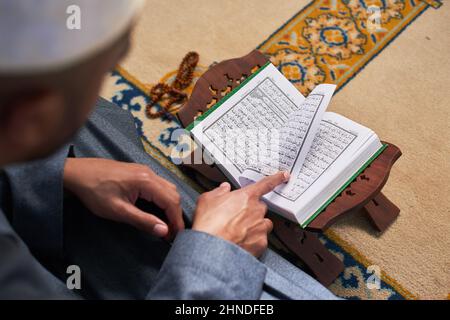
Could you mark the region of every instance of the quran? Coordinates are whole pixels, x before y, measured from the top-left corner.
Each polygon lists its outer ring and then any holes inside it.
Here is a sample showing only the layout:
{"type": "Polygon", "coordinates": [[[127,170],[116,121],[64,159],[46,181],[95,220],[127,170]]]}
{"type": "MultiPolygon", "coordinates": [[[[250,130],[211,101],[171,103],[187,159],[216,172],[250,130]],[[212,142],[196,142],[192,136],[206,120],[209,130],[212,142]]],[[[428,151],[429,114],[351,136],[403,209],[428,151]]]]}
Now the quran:
{"type": "Polygon", "coordinates": [[[227,94],[186,128],[204,152],[203,158],[210,164],[214,163],[237,188],[244,187],[278,171],[289,171],[291,176],[289,182],[279,186],[273,191],[262,197],[271,210],[305,227],[355,179],[386,147],[372,130],[333,112],[326,112],[336,86],[331,84],[320,84],[305,98],[288,79],[281,74],[275,66],[268,62],[227,94]]]}

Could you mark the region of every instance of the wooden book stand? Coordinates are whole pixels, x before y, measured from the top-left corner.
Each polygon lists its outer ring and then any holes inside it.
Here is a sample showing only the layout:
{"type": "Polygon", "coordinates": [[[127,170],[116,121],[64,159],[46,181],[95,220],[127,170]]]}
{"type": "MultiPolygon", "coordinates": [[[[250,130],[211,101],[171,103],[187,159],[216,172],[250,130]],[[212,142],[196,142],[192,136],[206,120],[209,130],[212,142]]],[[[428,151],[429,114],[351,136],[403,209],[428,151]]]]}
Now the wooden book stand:
{"type": "MultiPolygon", "coordinates": [[[[380,192],[388,178],[391,167],[401,154],[400,149],[389,143],[388,146],[362,173],[358,175],[350,185],[311,222],[305,230],[293,223],[276,214],[270,214],[274,227],[272,238],[282,245],[281,253],[293,255],[301,260],[308,271],[320,282],[326,286],[330,285],[343,270],[345,266],[337,257],[330,253],[318,238],[317,232],[323,232],[336,221],[343,216],[351,212],[359,211],[367,216],[378,231],[383,232],[397,217],[400,210],[380,192]]],[[[255,50],[241,58],[227,60],[214,65],[198,79],[190,98],[182,107],[177,115],[181,123],[185,127],[216,103],[249,76],[268,61],[268,57],[255,50]]],[[[193,165],[194,161],[188,161],[184,166],[192,168],[213,182],[219,183],[228,180],[214,165],[210,166],[205,163],[193,165]]],[[[193,160],[194,154],[187,156],[193,160]]]]}

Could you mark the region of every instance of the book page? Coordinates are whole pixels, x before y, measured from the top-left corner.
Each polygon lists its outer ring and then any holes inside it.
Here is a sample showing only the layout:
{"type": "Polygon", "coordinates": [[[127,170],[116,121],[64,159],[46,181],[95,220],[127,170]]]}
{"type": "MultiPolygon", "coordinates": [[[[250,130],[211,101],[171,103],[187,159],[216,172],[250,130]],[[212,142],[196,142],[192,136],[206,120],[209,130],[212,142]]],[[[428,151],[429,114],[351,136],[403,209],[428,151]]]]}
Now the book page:
{"type": "Polygon", "coordinates": [[[296,174],[291,176],[291,180],[289,184],[277,188],[267,196],[267,200],[274,205],[275,209],[289,219],[297,221],[304,227],[306,222],[326,200],[330,198],[333,194],[355,171],[359,169],[364,162],[382,146],[376,134],[371,130],[344,117],[331,112],[326,112],[310,149],[301,168],[296,174]]]}
{"type": "Polygon", "coordinates": [[[307,155],[316,136],[320,126],[322,118],[334,92],[336,86],[329,84],[323,84],[316,87],[304,101],[298,110],[293,113],[281,130],[280,161],[281,166],[277,170],[289,171],[295,177],[300,171],[307,155]]]}
{"type": "Polygon", "coordinates": [[[295,201],[323,174],[348,147],[356,138],[357,134],[349,131],[327,120],[323,120],[320,124],[319,129],[314,139],[311,147],[300,170],[292,177],[292,182],[278,193],[290,200],[295,201]]]}
{"type": "Polygon", "coordinates": [[[288,171],[294,176],[298,175],[318,129],[320,124],[320,120],[334,92],[335,85],[324,84],[316,87],[301,104],[297,110],[292,113],[279,131],[279,138],[278,161],[273,161],[275,156],[272,156],[270,165],[258,168],[247,167],[240,177],[240,182],[241,186],[257,181],[266,175],[274,174],[279,171],[288,171]]]}
{"type": "Polygon", "coordinates": [[[203,132],[204,136],[209,139],[238,170],[239,172],[243,172],[246,168],[251,168],[257,171],[264,171],[269,169],[277,156],[277,150],[278,140],[276,133],[282,128],[288,117],[292,112],[298,108],[275,84],[272,79],[266,78],[259,83],[258,85],[235,104],[224,114],[216,119],[211,125],[206,127],[203,132]]]}

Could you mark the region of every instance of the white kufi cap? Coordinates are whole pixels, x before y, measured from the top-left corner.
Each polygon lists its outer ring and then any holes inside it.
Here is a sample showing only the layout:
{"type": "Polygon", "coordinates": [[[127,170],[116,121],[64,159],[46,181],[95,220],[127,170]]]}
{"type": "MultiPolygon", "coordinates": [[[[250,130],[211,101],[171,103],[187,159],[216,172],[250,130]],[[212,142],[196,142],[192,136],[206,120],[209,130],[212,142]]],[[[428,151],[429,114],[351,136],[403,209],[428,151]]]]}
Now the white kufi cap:
{"type": "Polygon", "coordinates": [[[120,37],[130,25],[143,4],[143,0],[0,0],[0,74],[36,73],[60,69],[90,56],[107,47],[120,37]]]}

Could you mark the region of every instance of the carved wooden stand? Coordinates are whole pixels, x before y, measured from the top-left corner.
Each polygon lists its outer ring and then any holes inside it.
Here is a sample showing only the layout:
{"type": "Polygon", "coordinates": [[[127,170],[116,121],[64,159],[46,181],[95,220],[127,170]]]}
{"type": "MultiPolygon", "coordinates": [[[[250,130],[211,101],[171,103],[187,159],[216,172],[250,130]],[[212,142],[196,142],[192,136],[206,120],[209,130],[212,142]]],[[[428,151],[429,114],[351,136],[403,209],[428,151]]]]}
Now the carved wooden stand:
{"type": "MultiPolygon", "coordinates": [[[[280,251],[294,255],[302,261],[304,267],[320,282],[326,286],[330,285],[343,270],[345,265],[338,258],[328,251],[319,239],[317,233],[322,232],[343,216],[351,212],[359,211],[367,216],[379,232],[383,232],[397,217],[400,210],[380,192],[388,178],[392,165],[401,156],[401,152],[395,145],[389,144],[387,148],[331,203],[311,222],[305,230],[276,214],[270,214],[274,224],[273,237],[284,247],[280,251]]],[[[255,50],[241,58],[226,60],[212,67],[199,78],[188,101],[183,106],[178,113],[178,118],[185,127],[210,107],[219,101],[229,92],[240,84],[245,79],[268,61],[267,57],[255,50]]],[[[203,164],[185,164],[210,180],[218,183],[228,180],[216,167],[203,164]]],[[[193,158],[193,153],[187,157],[193,158]]]]}

